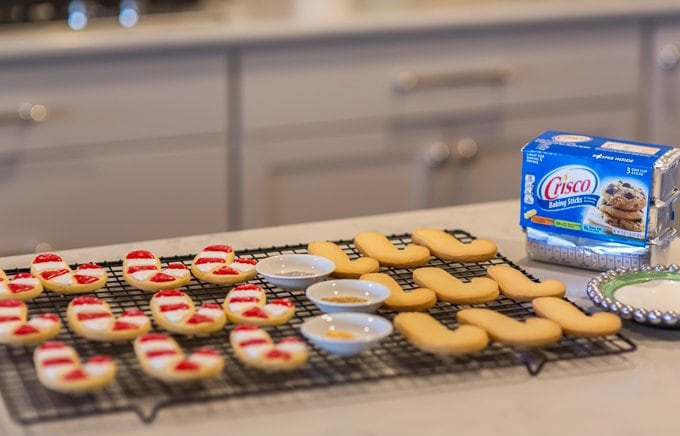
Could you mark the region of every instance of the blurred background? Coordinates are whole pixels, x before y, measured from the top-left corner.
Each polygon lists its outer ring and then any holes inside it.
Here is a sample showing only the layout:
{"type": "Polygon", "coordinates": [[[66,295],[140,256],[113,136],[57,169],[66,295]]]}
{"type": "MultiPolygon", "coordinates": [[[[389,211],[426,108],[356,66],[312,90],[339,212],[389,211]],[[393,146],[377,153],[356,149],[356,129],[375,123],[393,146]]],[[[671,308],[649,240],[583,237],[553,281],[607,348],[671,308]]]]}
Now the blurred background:
{"type": "Polygon", "coordinates": [[[550,129],[670,144],[678,139],[680,5],[677,1],[583,0],[243,0],[2,0],[0,12],[0,255],[88,246],[514,198],[519,194],[521,147],[541,131],[550,129]]]}

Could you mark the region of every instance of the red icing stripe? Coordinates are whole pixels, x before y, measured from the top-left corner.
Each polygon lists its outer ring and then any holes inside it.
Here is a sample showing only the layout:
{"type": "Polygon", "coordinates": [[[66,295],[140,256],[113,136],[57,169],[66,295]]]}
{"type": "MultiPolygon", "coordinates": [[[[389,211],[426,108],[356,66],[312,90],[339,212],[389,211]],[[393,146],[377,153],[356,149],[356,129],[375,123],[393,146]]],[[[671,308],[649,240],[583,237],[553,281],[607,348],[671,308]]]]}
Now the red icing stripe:
{"type": "Polygon", "coordinates": [[[224,260],[220,258],[215,258],[205,257],[197,260],[195,263],[197,265],[212,263],[222,263],[225,261],[224,260]]]}
{"type": "Polygon", "coordinates": [[[299,339],[294,337],[283,337],[279,342],[279,344],[288,343],[299,343],[303,342],[299,339]]]}
{"type": "Polygon", "coordinates": [[[55,341],[48,341],[39,346],[38,349],[42,350],[67,348],[67,345],[61,342],[55,341]]]}
{"type": "Polygon", "coordinates": [[[42,277],[46,280],[49,280],[56,277],[69,273],[69,270],[65,269],[61,269],[59,270],[55,270],[47,271],[40,273],[42,277]]]}
{"type": "Polygon", "coordinates": [[[247,258],[238,258],[233,261],[236,263],[244,264],[255,265],[257,264],[257,261],[253,259],[247,258]]]}
{"type": "Polygon", "coordinates": [[[126,256],[126,259],[153,259],[155,258],[154,254],[149,251],[145,250],[137,250],[129,252],[126,256]]]}
{"type": "Polygon", "coordinates": [[[101,278],[95,276],[83,275],[76,274],[75,273],[74,278],[77,283],[82,285],[86,284],[90,284],[95,282],[99,280],[101,278]]]}
{"type": "Polygon", "coordinates": [[[19,336],[39,333],[39,329],[29,324],[24,324],[13,332],[13,334],[19,336]]]}
{"type": "Polygon", "coordinates": [[[195,371],[200,369],[200,365],[194,362],[187,360],[182,360],[175,366],[175,370],[180,371],[195,371]]]}
{"type": "Polygon", "coordinates": [[[290,353],[283,351],[275,349],[268,351],[264,356],[265,359],[276,359],[289,360],[293,357],[290,353]]]}
{"type": "Polygon", "coordinates": [[[177,279],[173,276],[167,274],[161,273],[157,273],[149,279],[152,282],[167,282],[176,280],[177,279]]]}
{"type": "Polygon", "coordinates": [[[228,245],[224,244],[219,244],[217,245],[212,245],[204,248],[203,251],[208,251],[208,252],[212,251],[216,251],[230,253],[233,251],[232,247],[228,245]]]}
{"type": "Polygon", "coordinates": [[[121,313],[120,317],[128,317],[145,316],[144,312],[140,310],[136,309],[129,309],[121,313]]]}
{"type": "Polygon", "coordinates": [[[161,312],[165,312],[179,310],[185,310],[189,309],[189,305],[185,303],[179,303],[175,304],[172,304],[162,305],[161,304],[159,308],[161,312]]]}
{"type": "Polygon", "coordinates": [[[19,293],[29,291],[35,288],[33,287],[35,286],[21,284],[9,283],[8,282],[7,286],[11,293],[19,293]]]}
{"type": "Polygon", "coordinates": [[[253,284],[241,284],[233,289],[233,291],[237,291],[254,290],[258,290],[262,289],[257,285],[253,284]]]}
{"type": "Polygon", "coordinates": [[[117,320],[117,322],[116,320],[112,329],[114,331],[133,330],[138,328],[139,327],[135,324],[117,320]]]}
{"type": "Polygon", "coordinates": [[[34,264],[50,262],[60,262],[64,260],[59,256],[55,254],[51,253],[43,253],[45,254],[40,254],[34,258],[33,262],[34,264]]]}
{"type": "Polygon", "coordinates": [[[101,355],[97,355],[90,358],[87,363],[90,364],[104,364],[112,362],[112,360],[110,357],[101,355]]]}
{"type": "Polygon", "coordinates": [[[29,273],[19,273],[14,276],[14,279],[33,278],[33,276],[29,273]]]}
{"type": "Polygon", "coordinates": [[[240,274],[240,272],[232,268],[225,266],[224,266],[212,272],[214,273],[212,274],[219,275],[236,275],[240,274]]]}
{"type": "Polygon", "coordinates": [[[180,263],[170,263],[172,264],[168,264],[166,268],[169,269],[175,269],[186,270],[187,268],[184,264],[180,263]]]}
{"type": "Polygon", "coordinates": [[[139,271],[150,270],[155,270],[159,269],[156,266],[152,265],[143,265],[139,266],[134,266],[128,267],[127,272],[127,274],[132,274],[139,271]]]}
{"type": "Polygon", "coordinates": [[[155,298],[164,297],[184,296],[186,295],[183,291],[168,289],[170,290],[162,290],[157,292],[154,296],[155,298]]]}
{"type": "Polygon", "coordinates": [[[141,342],[145,342],[161,340],[167,340],[171,339],[167,336],[163,334],[155,333],[148,333],[150,334],[146,334],[139,337],[139,341],[141,342]]]}
{"type": "Polygon", "coordinates": [[[25,306],[23,305],[25,304],[18,300],[13,299],[10,299],[6,300],[0,300],[0,307],[18,307],[25,306]]]}
{"type": "Polygon", "coordinates": [[[267,319],[268,315],[259,307],[253,307],[243,312],[242,315],[246,317],[260,318],[267,319]]]}
{"type": "Polygon", "coordinates": [[[87,263],[79,265],[77,269],[80,270],[97,269],[101,269],[103,268],[99,265],[95,263],[90,262],[88,263],[87,263]]]}
{"type": "Polygon", "coordinates": [[[253,338],[255,339],[250,339],[239,343],[238,345],[241,347],[246,347],[254,345],[263,344],[269,344],[271,343],[267,340],[263,338],[253,338]]]}
{"type": "Polygon", "coordinates": [[[214,309],[221,309],[221,307],[219,304],[213,303],[206,303],[201,306],[201,308],[214,309]]]}
{"type": "Polygon", "coordinates": [[[0,316],[0,323],[16,321],[22,321],[21,317],[17,316],[0,316]]]}
{"type": "Polygon", "coordinates": [[[100,312],[96,313],[79,313],[76,318],[80,321],[93,320],[93,319],[108,318],[113,316],[109,313],[105,312],[100,312]]]}
{"type": "Polygon", "coordinates": [[[194,324],[209,323],[213,322],[213,319],[207,316],[200,314],[195,314],[191,316],[191,318],[186,322],[189,324],[194,324]]]}
{"type": "Polygon", "coordinates": [[[261,300],[257,297],[231,297],[228,302],[229,303],[239,303],[254,302],[258,302],[261,300]]]}
{"type": "MultiPolygon", "coordinates": [[[[42,361],[41,364],[46,367],[49,366],[61,365],[66,364],[71,364],[75,363],[72,357],[56,357],[58,358],[53,358],[47,359],[42,361]]],[[[45,347],[41,347],[42,350],[45,347]]]]}
{"type": "Polygon", "coordinates": [[[216,356],[220,356],[219,352],[209,347],[203,347],[194,351],[192,354],[205,355],[216,356]]]}
{"type": "Polygon", "coordinates": [[[238,331],[249,331],[258,330],[261,328],[260,327],[256,325],[243,324],[241,325],[237,325],[234,329],[233,331],[237,332],[238,331]]]}
{"type": "Polygon", "coordinates": [[[146,356],[149,358],[153,358],[163,356],[176,355],[178,351],[174,350],[154,350],[146,352],[146,356]]]}
{"type": "Polygon", "coordinates": [[[46,313],[38,316],[39,319],[46,319],[55,322],[59,322],[59,318],[57,314],[53,313],[46,313]]]}
{"type": "Polygon", "coordinates": [[[70,304],[74,306],[90,304],[88,305],[104,305],[103,301],[95,297],[89,296],[82,296],[73,299],[70,304]]]}
{"type": "Polygon", "coordinates": [[[80,380],[85,379],[87,378],[87,374],[81,369],[76,369],[66,374],[64,377],[65,380],[80,380]]]}
{"type": "Polygon", "coordinates": [[[276,299],[271,301],[270,300],[269,304],[279,305],[289,307],[293,307],[293,303],[290,300],[286,299],[276,299]]]}

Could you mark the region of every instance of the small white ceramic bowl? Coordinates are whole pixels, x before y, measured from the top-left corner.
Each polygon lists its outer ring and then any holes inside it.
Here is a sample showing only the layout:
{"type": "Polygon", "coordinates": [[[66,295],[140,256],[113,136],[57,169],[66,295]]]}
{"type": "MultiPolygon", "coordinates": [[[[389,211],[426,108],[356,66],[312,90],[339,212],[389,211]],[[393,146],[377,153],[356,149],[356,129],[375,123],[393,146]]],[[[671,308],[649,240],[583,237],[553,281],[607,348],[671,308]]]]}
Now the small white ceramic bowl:
{"type": "Polygon", "coordinates": [[[320,310],[326,313],[349,312],[360,312],[371,313],[375,312],[390,295],[390,289],[381,284],[365,280],[349,279],[341,279],[325,281],[314,284],[307,288],[306,295],[320,310]],[[360,298],[366,301],[356,302],[336,302],[323,300],[326,298],[337,298],[348,297],[360,298]]]}
{"type": "Polygon", "coordinates": [[[386,319],[377,315],[362,313],[348,313],[326,314],[306,319],[301,327],[301,333],[318,347],[331,353],[346,357],[356,355],[376,345],[383,339],[391,334],[393,330],[392,323],[386,319]],[[336,337],[328,336],[335,333],[336,337]],[[347,335],[352,338],[342,338],[347,335]]]}
{"type": "Polygon", "coordinates": [[[300,290],[306,288],[314,283],[325,280],[335,269],[335,264],[331,261],[323,257],[306,254],[283,254],[269,257],[259,261],[256,266],[256,271],[268,280],[271,284],[284,289],[300,290]]]}

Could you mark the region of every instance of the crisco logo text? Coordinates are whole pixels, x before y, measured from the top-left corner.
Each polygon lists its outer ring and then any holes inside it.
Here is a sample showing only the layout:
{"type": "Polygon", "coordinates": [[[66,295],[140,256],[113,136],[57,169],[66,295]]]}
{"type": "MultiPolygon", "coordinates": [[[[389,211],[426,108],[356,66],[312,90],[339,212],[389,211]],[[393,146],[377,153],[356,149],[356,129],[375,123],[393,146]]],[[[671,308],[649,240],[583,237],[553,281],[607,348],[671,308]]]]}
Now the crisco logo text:
{"type": "Polygon", "coordinates": [[[597,175],[590,168],[579,166],[564,166],[554,170],[545,176],[539,185],[539,196],[544,199],[550,201],[560,198],[590,194],[596,191],[598,183],[597,175]]]}

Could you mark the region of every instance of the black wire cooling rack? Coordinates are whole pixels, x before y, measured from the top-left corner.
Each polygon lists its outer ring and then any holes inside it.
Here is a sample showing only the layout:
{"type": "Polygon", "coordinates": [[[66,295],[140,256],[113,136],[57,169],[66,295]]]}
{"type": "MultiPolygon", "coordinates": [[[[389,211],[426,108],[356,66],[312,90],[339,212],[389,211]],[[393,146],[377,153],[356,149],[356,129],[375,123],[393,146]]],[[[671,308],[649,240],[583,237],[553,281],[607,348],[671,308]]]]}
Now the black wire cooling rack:
{"type": "MultiPolygon", "coordinates": [[[[49,312],[58,312],[65,326],[55,339],[74,345],[84,360],[96,354],[113,356],[119,365],[116,380],[101,391],[80,395],[59,394],[46,389],[39,383],[32,361],[32,347],[16,347],[0,346],[0,390],[11,417],[18,423],[29,424],[101,414],[129,411],[136,413],[143,422],[151,422],[163,408],[179,404],[328,386],[332,385],[373,381],[390,378],[466,372],[517,366],[525,366],[531,375],[537,375],[547,362],[617,354],[636,350],[635,344],[620,334],[597,338],[579,338],[564,336],[560,342],[549,346],[524,350],[493,343],[483,351],[469,355],[440,357],[422,352],[411,346],[397,331],[376,347],[354,358],[343,358],[329,354],[310,345],[310,356],[307,364],[293,372],[269,373],[247,367],[237,361],[229,344],[228,333],[231,327],[206,337],[176,337],[183,349],[189,351],[202,346],[213,346],[225,356],[225,370],[219,378],[185,384],[167,384],[148,377],[141,370],[130,343],[99,343],[89,341],[76,335],[68,328],[65,315],[70,298],[46,291],[28,304],[29,316],[49,312]]],[[[105,287],[93,293],[108,302],[116,316],[126,309],[137,308],[151,315],[148,303],[153,294],[129,287],[122,278],[122,261],[99,263],[109,270],[109,279],[105,287]]],[[[290,335],[299,335],[299,326],[305,318],[320,314],[319,310],[300,292],[283,290],[273,287],[259,276],[251,281],[264,287],[269,298],[290,298],[296,305],[296,314],[289,323],[268,329],[274,340],[290,335]]],[[[485,269],[494,264],[507,264],[520,269],[501,254],[489,261],[477,263],[447,263],[433,257],[428,265],[443,268],[463,281],[485,275],[485,269]]],[[[184,288],[197,305],[205,303],[222,303],[228,288],[193,280],[184,288]]],[[[518,319],[534,316],[530,303],[516,302],[502,296],[496,300],[476,307],[486,307],[518,319]]],[[[253,249],[237,252],[238,257],[261,259],[277,254],[306,252],[306,245],[300,245],[253,249]]],[[[448,327],[455,328],[457,311],[470,306],[439,303],[427,311],[448,327]]],[[[389,273],[406,289],[414,288],[411,269],[388,268],[383,271],[389,273]]],[[[352,259],[359,256],[351,241],[336,241],[352,259]]],[[[189,266],[194,255],[161,258],[163,263],[181,262],[189,266]]],[[[411,242],[409,235],[391,235],[390,240],[400,248],[411,242]]],[[[474,239],[467,231],[448,231],[464,243],[474,239]]],[[[394,312],[381,310],[380,314],[391,320],[394,312]]],[[[11,276],[26,269],[6,270],[11,276]]]]}

